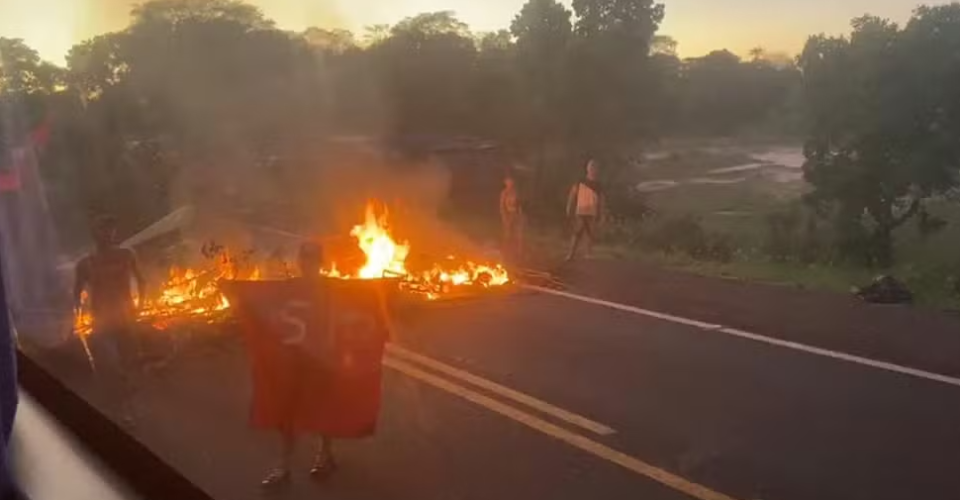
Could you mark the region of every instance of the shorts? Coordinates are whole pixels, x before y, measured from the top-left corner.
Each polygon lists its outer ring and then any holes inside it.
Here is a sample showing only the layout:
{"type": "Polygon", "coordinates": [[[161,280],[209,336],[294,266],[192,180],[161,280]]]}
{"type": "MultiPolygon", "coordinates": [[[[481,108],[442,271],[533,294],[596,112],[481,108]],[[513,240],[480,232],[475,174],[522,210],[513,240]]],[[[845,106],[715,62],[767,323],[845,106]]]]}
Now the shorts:
{"type": "Polygon", "coordinates": [[[137,348],[132,325],[125,325],[96,329],[88,338],[88,343],[95,364],[99,370],[103,369],[116,376],[125,376],[134,366],[136,360],[137,348]]]}
{"type": "Polygon", "coordinates": [[[597,217],[593,215],[576,215],[574,232],[575,236],[581,236],[585,234],[592,239],[596,236],[597,217]]]}
{"type": "Polygon", "coordinates": [[[522,216],[519,214],[513,214],[503,218],[502,221],[503,232],[505,237],[510,239],[518,237],[522,232],[524,222],[522,216]]]}

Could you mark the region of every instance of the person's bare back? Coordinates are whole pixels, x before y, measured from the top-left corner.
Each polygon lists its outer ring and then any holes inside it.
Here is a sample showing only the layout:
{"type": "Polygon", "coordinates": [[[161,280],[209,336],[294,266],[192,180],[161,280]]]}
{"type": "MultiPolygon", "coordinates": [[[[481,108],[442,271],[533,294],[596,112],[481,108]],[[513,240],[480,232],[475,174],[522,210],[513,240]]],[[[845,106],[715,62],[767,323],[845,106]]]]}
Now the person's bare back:
{"type": "Polygon", "coordinates": [[[79,262],[77,266],[77,279],[89,293],[91,311],[96,322],[112,319],[121,320],[130,320],[135,309],[134,298],[131,292],[131,279],[137,274],[134,253],[129,250],[121,248],[109,248],[90,255],[79,262]]]}
{"type": "Polygon", "coordinates": [[[85,290],[89,295],[91,312],[93,316],[95,328],[125,326],[134,319],[136,306],[131,289],[131,280],[136,280],[142,298],[144,284],[134,252],[128,249],[117,246],[113,242],[115,230],[112,220],[100,221],[94,235],[97,243],[97,250],[77,263],[74,296],[76,308],[80,306],[81,298],[85,290]]]}

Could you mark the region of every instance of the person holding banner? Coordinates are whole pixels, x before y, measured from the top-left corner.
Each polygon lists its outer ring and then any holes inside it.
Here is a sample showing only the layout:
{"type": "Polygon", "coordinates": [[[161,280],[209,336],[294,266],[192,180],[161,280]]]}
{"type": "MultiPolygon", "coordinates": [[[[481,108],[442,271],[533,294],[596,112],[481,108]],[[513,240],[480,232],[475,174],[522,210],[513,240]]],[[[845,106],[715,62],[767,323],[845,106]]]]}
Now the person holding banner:
{"type": "MultiPolygon", "coordinates": [[[[290,472],[299,432],[296,423],[298,413],[305,409],[303,403],[310,398],[321,398],[322,394],[309,394],[310,385],[319,388],[327,387],[332,377],[328,367],[319,366],[321,361],[305,350],[295,348],[284,353],[289,373],[288,383],[275,388],[283,392],[280,403],[280,414],[276,422],[281,441],[281,448],[279,465],[269,472],[262,482],[263,487],[270,487],[286,482],[290,477],[290,472]]],[[[298,259],[300,276],[294,279],[303,283],[307,289],[322,289],[320,273],[323,259],[322,247],[313,243],[306,243],[301,246],[298,259]]],[[[311,476],[319,480],[325,479],[336,470],[337,466],[333,453],[332,438],[320,434],[317,449],[310,472],[311,476]]],[[[328,323],[327,319],[329,302],[324,291],[315,290],[321,294],[314,297],[315,306],[318,310],[313,311],[315,325],[321,328],[328,323]]],[[[307,325],[294,315],[282,314],[284,322],[293,325],[307,325]]]]}
{"type": "Polygon", "coordinates": [[[321,276],[322,248],[309,242],[300,249],[300,277],[275,281],[229,281],[221,284],[243,333],[250,363],[252,387],[251,422],[254,427],[278,433],[281,438],[280,462],[260,483],[268,489],[289,482],[293,453],[299,437],[312,435],[321,437],[310,474],[317,480],[325,479],[338,468],[332,450],[333,440],[369,437],[375,432],[380,406],[383,349],[388,336],[388,322],[385,313],[383,288],[389,280],[342,280],[321,276]]]}

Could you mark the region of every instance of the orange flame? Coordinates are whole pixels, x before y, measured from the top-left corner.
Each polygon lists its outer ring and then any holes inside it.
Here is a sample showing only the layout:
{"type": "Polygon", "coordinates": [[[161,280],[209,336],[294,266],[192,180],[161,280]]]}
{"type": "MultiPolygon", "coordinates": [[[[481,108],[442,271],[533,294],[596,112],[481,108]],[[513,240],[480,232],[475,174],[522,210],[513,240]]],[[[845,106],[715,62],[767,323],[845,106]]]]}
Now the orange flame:
{"type": "MultiPolygon", "coordinates": [[[[140,319],[152,323],[155,327],[162,328],[169,326],[171,321],[189,318],[203,317],[229,308],[229,303],[218,288],[218,280],[233,278],[237,274],[226,257],[222,257],[214,268],[200,272],[193,269],[182,269],[175,267],[170,269],[168,280],[164,283],[158,296],[141,301],[138,315],[140,319]]],[[[259,269],[255,269],[250,276],[259,279],[259,269]]]]}
{"type": "MultiPolygon", "coordinates": [[[[411,247],[407,242],[398,243],[389,232],[387,211],[382,211],[378,216],[375,202],[371,201],[366,206],[364,222],[354,227],[350,233],[356,240],[365,257],[365,264],[354,272],[347,273],[339,270],[336,261],[320,272],[327,277],[346,279],[365,279],[398,278],[400,288],[431,300],[439,298],[459,287],[478,286],[486,288],[501,286],[511,282],[508,273],[500,264],[481,264],[470,261],[459,261],[452,256],[433,263],[429,269],[411,272],[406,266],[411,247]]],[[[216,257],[211,267],[200,269],[172,267],[169,271],[167,280],[159,287],[158,292],[138,299],[138,321],[163,329],[185,321],[215,322],[231,305],[219,289],[218,282],[222,279],[261,280],[261,271],[259,266],[240,273],[237,262],[223,249],[216,257]]],[[[82,294],[82,306],[74,318],[74,330],[82,339],[92,333],[93,319],[89,309],[87,293],[82,294]]]]}
{"type": "Polygon", "coordinates": [[[90,310],[89,295],[86,291],[82,291],[79,307],[74,313],[74,319],[73,328],[76,333],[82,337],[89,336],[93,328],[93,318],[90,310]]]}
{"type": "Polygon", "coordinates": [[[407,274],[405,264],[410,248],[407,243],[398,244],[390,236],[387,225],[387,213],[385,209],[379,218],[376,214],[374,205],[371,201],[366,208],[365,222],[361,225],[355,226],[350,234],[357,239],[359,246],[366,256],[366,263],[358,272],[357,277],[361,279],[373,279],[382,278],[389,275],[398,276],[403,276],[407,274]]]}
{"type": "Polygon", "coordinates": [[[437,262],[427,271],[409,272],[405,262],[410,252],[410,245],[406,242],[398,243],[392,238],[388,227],[386,210],[379,217],[376,212],[375,203],[371,201],[367,204],[364,223],[353,228],[351,235],[357,239],[358,245],[365,255],[366,261],[363,267],[354,274],[345,274],[339,270],[335,261],[329,267],[321,272],[328,277],[347,279],[375,279],[387,277],[401,277],[401,288],[411,292],[420,293],[428,299],[435,299],[455,287],[477,285],[484,287],[502,286],[510,282],[508,272],[499,264],[492,265],[480,264],[468,261],[457,265],[455,257],[449,257],[446,262],[437,262]]]}

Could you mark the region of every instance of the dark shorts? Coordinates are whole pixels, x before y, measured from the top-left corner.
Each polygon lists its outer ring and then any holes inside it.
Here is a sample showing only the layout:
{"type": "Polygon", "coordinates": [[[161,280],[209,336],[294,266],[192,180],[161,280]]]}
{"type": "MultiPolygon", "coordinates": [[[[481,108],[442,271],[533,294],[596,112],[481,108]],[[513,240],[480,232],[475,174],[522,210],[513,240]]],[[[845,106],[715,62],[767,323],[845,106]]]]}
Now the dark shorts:
{"type": "Polygon", "coordinates": [[[594,239],[596,232],[597,220],[596,216],[588,215],[577,215],[575,221],[575,225],[574,232],[576,236],[586,235],[594,239]]]}
{"type": "Polygon", "coordinates": [[[520,214],[513,214],[502,219],[502,225],[505,237],[512,238],[518,236],[522,232],[524,220],[520,214]]]}
{"type": "Polygon", "coordinates": [[[126,374],[136,363],[137,350],[134,325],[113,325],[109,327],[95,328],[89,338],[88,343],[94,362],[97,366],[114,374],[126,374]]]}

